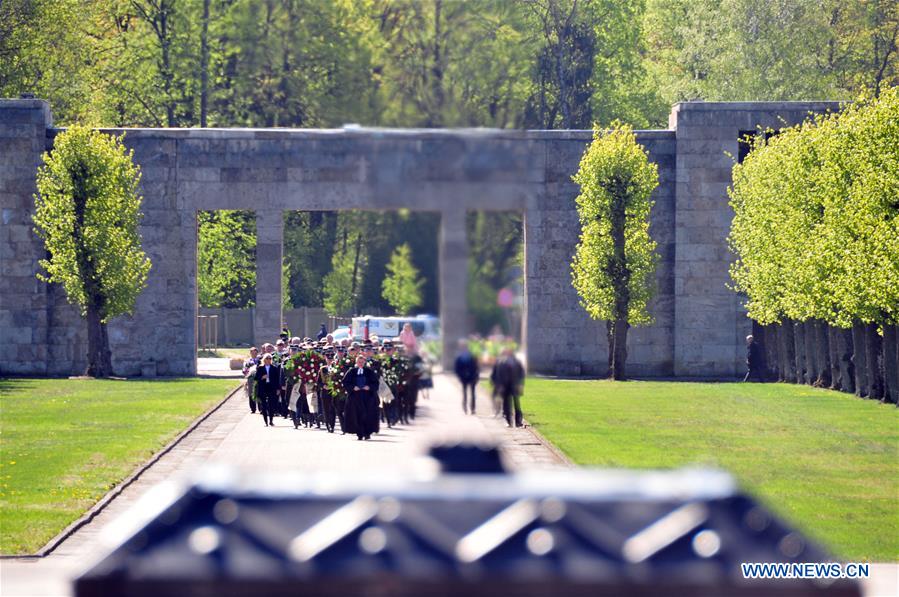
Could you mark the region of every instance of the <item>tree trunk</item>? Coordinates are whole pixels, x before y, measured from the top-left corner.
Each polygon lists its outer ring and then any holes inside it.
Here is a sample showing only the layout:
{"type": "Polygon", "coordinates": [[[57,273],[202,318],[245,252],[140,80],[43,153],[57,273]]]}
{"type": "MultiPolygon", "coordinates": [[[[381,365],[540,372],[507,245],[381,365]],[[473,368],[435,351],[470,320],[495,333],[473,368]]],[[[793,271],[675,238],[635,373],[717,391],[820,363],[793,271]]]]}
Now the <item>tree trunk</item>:
{"type": "Polygon", "coordinates": [[[613,346],[609,347],[613,354],[612,371],[612,379],[621,380],[626,379],[625,368],[627,354],[626,341],[629,324],[630,291],[629,284],[631,273],[625,249],[626,245],[625,231],[626,223],[626,200],[628,192],[625,181],[616,180],[611,191],[612,201],[610,212],[610,233],[613,250],[613,255],[608,264],[614,295],[613,346]]]}
{"type": "Polygon", "coordinates": [[[859,322],[854,322],[852,329],[852,340],[853,348],[852,363],[855,374],[855,395],[866,398],[869,394],[869,383],[866,353],[865,330],[865,325],[859,322]]]}
{"type": "Polygon", "coordinates": [[[855,383],[856,379],[854,366],[852,362],[853,350],[853,343],[852,329],[839,329],[842,349],[840,355],[840,363],[842,390],[854,394],[856,385],[855,383]]]}
{"type": "Polygon", "coordinates": [[[840,365],[841,361],[840,342],[838,337],[840,333],[840,329],[825,323],[825,327],[828,338],[828,347],[829,351],[828,356],[830,368],[830,389],[841,390],[841,376],[840,365]]]}
{"type": "Polygon", "coordinates": [[[607,320],[606,325],[608,350],[607,365],[607,376],[611,378],[613,369],[614,342],[613,329],[613,322],[607,320]]]}
{"type": "Polygon", "coordinates": [[[808,385],[814,385],[817,379],[817,345],[815,333],[815,325],[814,320],[808,320],[803,323],[805,331],[805,358],[806,362],[805,369],[805,383],[808,385]]]}
{"type": "Polygon", "coordinates": [[[865,327],[866,342],[865,347],[869,384],[869,398],[881,400],[883,396],[882,351],[882,340],[877,331],[877,325],[868,323],[865,327]]]}
{"type": "Polygon", "coordinates": [[[626,379],[626,374],[625,365],[627,357],[627,351],[626,342],[629,325],[625,318],[618,318],[613,325],[613,343],[609,348],[612,355],[611,375],[612,379],[621,381],[626,379]]]}
{"type": "Polygon", "coordinates": [[[796,367],[796,383],[800,384],[805,383],[806,362],[805,351],[805,328],[803,322],[794,322],[794,352],[796,367]]]}
{"type": "Polygon", "coordinates": [[[764,326],[765,348],[766,380],[781,380],[780,370],[779,347],[777,340],[777,325],[768,325],[764,326]]]}
{"type": "Polygon", "coordinates": [[[899,404],[899,351],[897,345],[897,325],[885,325],[883,339],[883,367],[885,386],[885,393],[884,400],[894,404],[899,404]]]}
{"type": "Polygon", "coordinates": [[[200,65],[201,71],[200,108],[200,126],[204,128],[207,126],[208,98],[208,82],[209,56],[208,33],[210,0],[203,0],[203,7],[201,37],[201,56],[200,65]]]}
{"type": "Polygon", "coordinates": [[[93,305],[89,305],[87,309],[88,345],[88,366],[85,374],[94,377],[108,377],[112,375],[111,356],[108,343],[106,324],[101,322],[101,318],[98,309],[93,305]]]}
{"type": "Polygon", "coordinates": [[[818,387],[830,387],[832,378],[831,371],[829,340],[826,323],[820,320],[813,321],[816,343],[816,374],[815,385],[818,387]]]}
{"type": "Polygon", "coordinates": [[[794,327],[791,319],[785,319],[783,323],[779,326],[778,334],[781,347],[781,368],[783,380],[790,383],[796,383],[794,336],[793,338],[794,327]]]}

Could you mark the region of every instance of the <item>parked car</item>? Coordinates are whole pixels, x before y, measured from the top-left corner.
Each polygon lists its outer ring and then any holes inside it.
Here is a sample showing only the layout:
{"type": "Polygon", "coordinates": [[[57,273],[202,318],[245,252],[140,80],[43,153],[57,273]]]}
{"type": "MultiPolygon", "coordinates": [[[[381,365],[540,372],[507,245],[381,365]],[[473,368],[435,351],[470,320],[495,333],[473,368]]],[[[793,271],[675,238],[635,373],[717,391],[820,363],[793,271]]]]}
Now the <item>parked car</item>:
{"type": "Polygon", "coordinates": [[[353,335],[349,326],[340,326],[331,332],[331,335],[336,343],[346,338],[353,339],[353,335]]]}
{"type": "Polygon", "coordinates": [[[414,334],[422,340],[436,339],[440,337],[440,323],[439,318],[433,315],[419,315],[412,317],[381,317],[367,316],[353,317],[352,322],[352,333],[355,338],[362,339],[375,335],[383,339],[391,339],[398,337],[405,323],[411,324],[414,334]]]}

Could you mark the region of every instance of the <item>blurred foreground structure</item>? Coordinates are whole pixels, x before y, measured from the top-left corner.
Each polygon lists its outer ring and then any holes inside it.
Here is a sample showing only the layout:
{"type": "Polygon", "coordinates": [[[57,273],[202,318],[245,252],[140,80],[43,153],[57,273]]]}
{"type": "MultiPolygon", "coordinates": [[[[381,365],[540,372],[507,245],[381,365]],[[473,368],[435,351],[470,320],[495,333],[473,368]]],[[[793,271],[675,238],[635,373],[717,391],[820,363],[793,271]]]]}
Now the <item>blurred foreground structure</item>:
{"type": "MultiPolygon", "coordinates": [[[[168,376],[196,374],[197,304],[197,210],[254,210],[257,224],[256,344],[276,338],[281,326],[283,211],[421,209],[440,214],[440,305],[445,361],[452,359],[458,338],[465,336],[467,271],[466,211],[519,211],[525,219],[525,294],[523,340],[529,371],[565,375],[599,375],[606,367],[605,325],[586,316],[570,283],[569,263],[577,240],[576,185],[570,180],[593,133],[587,131],[441,130],[370,129],[351,127],[334,130],[288,129],[128,129],[125,141],[142,170],[143,244],[153,264],[147,288],[138,299],[135,316],[111,321],[109,334],[115,370],[118,375],[168,376]]],[[[674,105],[667,130],[637,131],[637,137],[659,169],[661,183],[654,196],[651,234],[659,245],[658,293],[650,308],[656,323],[630,331],[628,372],[640,376],[735,376],[744,370],[744,339],[751,328],[736,294],[727,288],[730,253],[725,242],[732,217],[726,194],[739,138],[761,127],[777,128],[802,121],[809,113],[839,109],[835,102],[774,102],[728,103],[687,102],[674,105]]],[[[45,249],[31,230],[36,171],[42,153],[52,147],[55,134],[49,105],[40,99],[0,100],[0,202],[2,206],[0,301],[0,373],[33,375],[82,373],[85,363],[86,328],[61,291],[34,278],[45,249]]]]}
{"type": "Polygon", "coordinates": [[[108,538],[120,546],[74,582],[76,596],[249,595],[550,595],[859,595],[858,585],[848,581],[825,583],[808,580],[745,580],[740,573],[741,562],[826,562],[828,556],[752,500],[736,491],[732,479],[723,472],[695,470],[652,472],[570,470],[508,475],[497,471],[498,457],[490,452],[444,450],[453,473],[437,474],[435,466],[408,477],[311,475],[241,476],[228,469],[211,469],[193,486],[162,485],[148,494],[108,538]]]}

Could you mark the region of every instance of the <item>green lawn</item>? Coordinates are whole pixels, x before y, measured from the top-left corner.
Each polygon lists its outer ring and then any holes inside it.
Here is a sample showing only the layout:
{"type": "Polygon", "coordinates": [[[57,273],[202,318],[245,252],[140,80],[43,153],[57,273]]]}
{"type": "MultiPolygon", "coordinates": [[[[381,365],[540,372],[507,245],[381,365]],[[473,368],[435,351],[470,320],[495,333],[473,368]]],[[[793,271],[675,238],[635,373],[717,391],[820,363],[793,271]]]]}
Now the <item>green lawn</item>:
{"type": "Polygon", "coordinates": [[[766,504],[843,558],[879,561],[899,561],[899,411],[894,407],[836,392],[786,384],[575,381],[528,379],[523,404],[526,417],[536,428],[578,464],[617,467],[662,468],[696,465],[716,466],[732,472],[745,488],[762,499],[766,504]]]}
{"type": "Polygon", "coordinates": [[[235,386],[233,379],[181,379],[150,381],[0,379],[0,554],[33,553],[95,503],[109,490],[235,386]]]}

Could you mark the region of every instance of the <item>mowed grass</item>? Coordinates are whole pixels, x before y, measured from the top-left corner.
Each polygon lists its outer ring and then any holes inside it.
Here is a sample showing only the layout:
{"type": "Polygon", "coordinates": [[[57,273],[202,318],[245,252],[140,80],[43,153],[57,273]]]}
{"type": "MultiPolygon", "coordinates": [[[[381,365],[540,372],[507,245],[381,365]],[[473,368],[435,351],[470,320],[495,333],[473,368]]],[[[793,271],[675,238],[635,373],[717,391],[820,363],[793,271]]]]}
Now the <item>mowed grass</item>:
{"type": "Polygon", "coordinates": [[[787,384],[573,381],[528,379],[522,404],[527,419],[577,464],[613,467],[661,468],[703,464],[731,471],[746,490],[843,559],[895,562],[899,556],[899,409],[837,392],[787,384]]]}
{"type": "Polygon", "coordinates": [[[0,379],[0,554],[32,554],[95,503],[107,492],[234,387],[236,381],[229,379],[183,379],[140,381],[42,379],[0,379]]]}
{"type": "Polygon", "coordinates": [[[200,349],[197,354],[199,358],[238,358],[245,359],[249,358],[249,348],[236,348],[220,347],[215,350],[200,349]]]}

